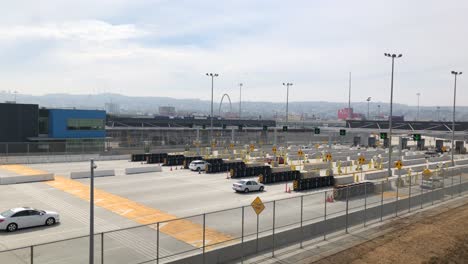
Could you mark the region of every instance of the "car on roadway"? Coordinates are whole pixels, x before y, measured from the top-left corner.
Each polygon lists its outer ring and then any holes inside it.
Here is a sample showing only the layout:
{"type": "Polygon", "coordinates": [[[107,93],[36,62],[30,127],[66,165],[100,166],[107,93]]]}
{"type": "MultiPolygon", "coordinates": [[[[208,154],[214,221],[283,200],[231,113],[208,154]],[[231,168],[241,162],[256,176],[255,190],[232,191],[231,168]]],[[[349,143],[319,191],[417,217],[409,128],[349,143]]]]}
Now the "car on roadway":
{"type": "Polygon", "coordinates": [[[18,208],[13,208],[6,211],[0,213],[0,230],[5,230],[9,232],[13,232],[19,229],[24,228],[38,226],[50,226],[60,222],[60,217],[58,213],[51,211],[40,210],[28,207],[22,207],[18,208]]]}
{"type": "Polygon", "coordinates": [[[260,191],[260,192],[264,191],[264,185],[255,181],[256,180],[242,180],[235,183],[234,183],[232,188],[237,192],[242,192],[247,193],[251,191],[260,191]]]}
{"type": "Polygon", "coordinates": [[[431,177],[431,178],[424,180],[422,180],[421,188],[428,189],[432,189],[443,188],[444,186],[443,178],[439,177],[431,177]]]}
{"type": "Polygon", "coordinates": [[[193,171],[205,171],[206,169],[206,167],[209,163],[203,160],[194,160],[196,161],[192,161],[189,165],[189,169],[193,171]]]}

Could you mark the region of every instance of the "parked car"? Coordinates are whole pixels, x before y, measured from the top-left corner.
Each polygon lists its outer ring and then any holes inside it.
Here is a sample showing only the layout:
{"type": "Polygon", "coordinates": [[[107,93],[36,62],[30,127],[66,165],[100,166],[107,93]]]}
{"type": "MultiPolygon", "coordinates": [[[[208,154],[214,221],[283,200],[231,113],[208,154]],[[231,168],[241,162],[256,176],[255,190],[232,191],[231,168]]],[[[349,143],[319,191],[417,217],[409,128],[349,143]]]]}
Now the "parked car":
{"type": "Polygon", "coordinates": [[[237,192],[242,192],[247,193],[251,191],[260,191],[260,192],[264,191],[264,185],[253,180],[242,180],[235,183],[234,183],[232,188],[237,192]]]}
{"type": "MultiPolygon", "coordinates": [[[[282,157],[276,157],[276,162],[277,160],[278,164],[284,164],[284,158],[282,157]]],[[[272,164],[271,163],[273,160],[273,158],[267,158],[266,161],[268,164],[272,164]]]]}
{"type": "Polygon", "coordinates": [[[204,171],[206,169],[206,165],[209,163],[203,160],[194,160],[196,161],[192,161],[189,165],[189,169],[193,171],[204,171]]]}
{"type": "Polygon", "coordinates": [[[13,208],[6,211],[0,213],[0,230],[5,230],[9,232],[13,232],[21,228],[31,227],[36,226],[44,226],[42,225],[50,226],[60,222],[60,218],[58,213],[51,211],[47,211],[35,209],[28,207],[22,207],[20,208],[13,208]]]}
{"type": "Polygon", "coordinates": [[[439,177],[432,177],[428,179],[422,181],[421,188],[428,189],[433,189],[442,188],[444,187],[444,183],[443,178],[439,177]]]}

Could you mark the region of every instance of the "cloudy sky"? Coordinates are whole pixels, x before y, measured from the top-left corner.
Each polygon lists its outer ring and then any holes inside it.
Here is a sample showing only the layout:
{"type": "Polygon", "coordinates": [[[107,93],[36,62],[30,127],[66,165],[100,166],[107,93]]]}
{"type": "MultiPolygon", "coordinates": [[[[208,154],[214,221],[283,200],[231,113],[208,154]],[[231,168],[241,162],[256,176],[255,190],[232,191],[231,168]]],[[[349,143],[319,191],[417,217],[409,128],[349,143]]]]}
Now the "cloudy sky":
{"type": "Polygon", "coordinates": [[[72,0],[54,0],[32,1],[3,1],[0,19],[0,90],[9,90],[27,94],[64,93],[83,94],[109,92],[131,95],[210,99],[210,79],[205,76],[205,72],[216,72],[220,75],[215,81],[215,99],[228,92],[234,102],[238,100],[238,82],[244,82],[243,96],[249,101],[284,101],[286,94],[282,82],[294,82],[290,95],[290,101],[347,101],[348,72],[352,71],[352,101],[363,101],[370,95],[373,101],[389,102],[391,60],[383,56],[384,52],[402,53],[403,57],[396,61],[394,101],[398,103],[416,104],[416,93],[421,92],[421,105],[452,105],[453,79],[450,70],[467,71],[459,78],[457,102],[461,105],[468,105],[468,1],[404,0],[382,1],[378,0],[348,1],[318,0],[313,1],[255,0],[218,1],[214,0],[72,0]]]}

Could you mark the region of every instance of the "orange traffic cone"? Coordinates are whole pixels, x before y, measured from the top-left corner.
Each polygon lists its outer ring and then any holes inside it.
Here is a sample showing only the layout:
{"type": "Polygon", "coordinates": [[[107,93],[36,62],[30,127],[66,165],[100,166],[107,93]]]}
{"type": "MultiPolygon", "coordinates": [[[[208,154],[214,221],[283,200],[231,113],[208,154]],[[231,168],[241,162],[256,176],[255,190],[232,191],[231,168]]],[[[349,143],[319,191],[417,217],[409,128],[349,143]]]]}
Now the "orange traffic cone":
{"type": "Polygon", "coordinates": [[[288,186],[286,182],[285,187],[285,193],[289,192],[288,191],[288,186]]]}
{"type": "Polygon", "coordinates": [[[291,193],[291,190],[289,186],[288,187],[288,193],[291,193]]]}

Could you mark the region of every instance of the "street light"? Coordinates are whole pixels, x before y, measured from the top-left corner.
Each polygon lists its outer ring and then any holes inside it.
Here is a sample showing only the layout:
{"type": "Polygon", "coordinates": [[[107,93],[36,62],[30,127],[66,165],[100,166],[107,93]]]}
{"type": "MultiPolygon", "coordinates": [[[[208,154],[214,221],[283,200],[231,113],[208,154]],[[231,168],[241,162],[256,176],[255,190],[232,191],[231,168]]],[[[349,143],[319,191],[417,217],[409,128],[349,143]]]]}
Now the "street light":
{"type": "Polygon", "coordinates": [[[440,106],[437,106],[437,121],[440,121],[440,106]]]}
{"type": "Polygon", "coordinates": [[[455,114],[456,96],[456,95],[457,76],[462,74],[462,72],[451,71],[451,75],[452,73],[454,76],[454,92],[453,111],[452,130],[452,134],[451,153],[451,158],[452,166],[455,166],[454,159],[454,144],[455,126],[455,114]]]}
{"type": "Polygon", "coordinates": [[[287,87],[287,91],[286,106],[286,127],[288,124],[288,108],[289,92],[289,87],[293,85],[292,83],[282,83],[284,84],[282,85],[287,87]]]}
{"type": "Polygon", "coordinates": [[[396,54],[384,53],[385,57],[390,57],[392,60],[391,84],[390,104],[389,125],[389,133],[388,137],[389,143],[389,154],[388,173],[388,177],[391,177],[392,169],[391,171],[392,163],[392,157],[391,159],[392,151],[392,129],[393,101],[393,90],[394,70],[394,62],[395,58],[401,58],[403,54],[396,54]]]}
{"type": "Polygon", "coordinates": [[[378,117],[380,120],[380,111],[381,105],[376,106],[378,107],[378,117]]]}
{"type": "Polygon", "coordinates": [[[370,104],[371,98],[372,97],[369,97],[365,100],[368,102],[367,117],[369,121],[370,119],[369,104],[370,104]]]}
{"type": "Polygon", "coordinates": [[[239,83],[240,96],[239,97],[239,121],[241,118],[241,99],[242,89],[243,83],[239,83]]]}
{"type": "Polygon", "coordinates": [[[419,121],[420,105],[420,93],[418,93],[420,92],[416,93],[417,97],[417,116],[416,121],[419,121]]]}
{"type": "Polygon", "coordinates": [[[211,122],[210,129],[210,144],[214,143],[213,142],[213,96],[214,82],[214,78],[220,76],[216,73],[206,73],[206,77],[207,76],[211,77],[211,105],[210,124],[211,122]]]}
{"type": "Polygon", "coordinates": [[[90,162],[90,217],[89,238],[89,264],[93,264],[94,262],[94,169],[98,168],[96,166],[93,159],[91,159],[90,162]]]}

